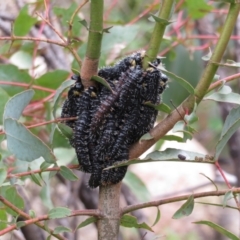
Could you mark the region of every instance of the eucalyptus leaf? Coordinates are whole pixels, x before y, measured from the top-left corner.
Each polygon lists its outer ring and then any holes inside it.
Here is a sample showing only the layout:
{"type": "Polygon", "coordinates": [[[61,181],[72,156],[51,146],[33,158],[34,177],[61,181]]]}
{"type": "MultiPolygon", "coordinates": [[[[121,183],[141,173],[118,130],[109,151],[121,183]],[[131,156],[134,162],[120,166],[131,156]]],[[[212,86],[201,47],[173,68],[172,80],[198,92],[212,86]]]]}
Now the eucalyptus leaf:
{"type": "Polygon", "coordinates": [[[21,160],[30,162],[40,157],[44,158],[46,162],[50,163],[54,163],[56,160],[51,149],[43,142],[38,137],[34,135],[21,123],[20,123],[13,119],[9,118],[7,118],[4,122],[4,128],[7,140],[7,144],[9,151],[13,153],[17,158],[21,160]]]}
{"type": "Polygon", "coordinates": [[[84,221],[80,223],[77,227],[77,229],[79,229],[88,225],[92,223],[97,222],[97,218],[95,217],[90,217],[88,218],[84,221]]]}
{"type": "Polygon", "coordinates": [[[175,80],[177,82],[189,92],[189,93],[194,94],[194,87],[188,82],[184,79],[178,76],[173,73],[168,71],[162,67],[159,69],[170,78],[173,80],[175,80]]]}
{"type": "Polygon", "coordinates": [[[120,224],[120,225],[125,227],[132,228],[140,228],[148,230],[153,232],[153,230],[144,222],[139,224],[137,221],[136,217],[129,215],[124,215],[121,217],[120,224]]]}
{"type": "Polygon", "coordinates": [[[74,84],[76,82],[73,80],[68,80],[64,81],[61,85],[56,91],[56,93],[53,100],[53,115],[55,119],[56,117],[56,111],[58,107],[58,103],[61,96],[61,95],[65,89],[74,84]]]}
{"type": "Polygon", "coordinates": [[[68,216],[71,215],[71,210],[67,208],[61,207],[57,207],[52,209],[48,212],[48,215],[50,219],[63,218],[68,216]]]}
{"type": "Polygon", "coordinates": [[[233,191],[229,191],[224,195],[223,204],[223,208],[225,208],[227,204],[227,203],[230,199],[234,198],[234,196],[232,192],[233,191]]]}
{"type": "Polygon", "coordinates": [[[222,227],[214,223],[209,221],[206,221],[202,220],[204,221],[192,222],[196,224],[201,224],[206,225],[210,227],[218,232],[232,240],[239,240],[239,237],[238,237],[229,231],[222,227]]]}
{"type": "Polygon", "coordinates": [[[34,90],[30,89],[28,90],[27,90],[15,95],[11,98],[9,100],[6,104],[5,107],[3,117],[4,121],[7,118],[19,119],[23,111],[27,105],[28,105],[34,94],[34,90]]]}
{"type": "Polygon", "coordinates": [[[185,203],[181,206],[179,210],[176,211],[172,218],[175,219],[179,219],[185,216],[189,216],[192,212],[194,207],[194,197],[191,195],[185,203]]]}
{"type": "Polygon", "coordinates": [[[236,93],[223,94],[221,93],[215,92],[211,94],[206,97],[205,96],[203,100],[211,100],[219,102],[223,102],[236,104],[240,105],[240,95],[236,93]]]}
{"type": "Polygon", "coordinates": [[[215,160],[216,159],[218,159],[224,147],[230,138],[234,133],[240,126],[240,107],[236,108],[233,108],[230,112],[225,121],[220,138],[216,146],[215,160]]]}
{"type": "Polygon", "coordinates": [[[143,159],[133,159],[116,164],[110,167],[103,169],[105,170],[122,166],[126,166],[134,164],[144,163],[148,163],[160,161],[168,161],[179,162],[183,162],[179,157],[179,155],[186,157],[184,162],[202,163],[209,163],[214,164],[214,161],[211,159],[206,155],[199,153],[188,151],[183,150],[181,149],[167,148],[166,150],[162,151],[155,151],[149,154],[143,159]]]}

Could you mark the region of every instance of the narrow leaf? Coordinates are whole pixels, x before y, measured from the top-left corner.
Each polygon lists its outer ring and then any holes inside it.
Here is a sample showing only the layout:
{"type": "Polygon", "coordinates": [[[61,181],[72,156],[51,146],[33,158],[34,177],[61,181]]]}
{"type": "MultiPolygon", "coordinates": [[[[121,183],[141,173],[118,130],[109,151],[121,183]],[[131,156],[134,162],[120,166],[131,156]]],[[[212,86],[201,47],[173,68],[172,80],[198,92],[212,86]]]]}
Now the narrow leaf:
{"type": "Polygon", "coordinates": [[[36,136],[34,135],[22,124],[13,119],[10,118],[6,119],[5,118],[4,127],[7,139],[7,144],[9,151],[11,151],[17,158],[21,160],[30,162],[40,157],[44,158],[46,162],[52,163],[55,162],[55,158],[50,148],[44,143],[36,136]]]}
{"type": "Polygon", "coordinates": [[[79,224],[76,229],[79,229],[88,225],[92,223],[97,222],[97,218],[95,217],[90,217],[88,218],[84,221],[79,224]]]}
{"type": "Polygon", "coordinates": [[[36,213],[32,210],[29,210],[29,214],[31,218],[35,218],[36,217],[36,213]]]}
{"type": "Polygon", "coordinates": [[[16,226],[18,229],[27,225],[26,224],[24,221],[18,221],[16,224],[16,226]]]}
{"type": "Polygon", "coordinates": [[[228,200],[232,199],[234,197],[232,191],[228,191],[224,196],[223,203],[223,208],[225,208],[227,204],[228,200]]]}
{"type": "Polygon", "coordinates": [[[89,29],[88,26],[87,21],[84,19],[79,21],[81,25],[82,25],[88,30],[89,29]]]}
{"type": "Polygon", "coordinates": [[[218,92],[215,92],[211,94],[204,98],[204,100],[211,100],[219,102],[223,102],[237,104],[239,105],[240,103],[240,95],[236,93],[223,94],[218,92]]]}
{"type": "Polygon", "coordinates": [[[166,135],[160,139],[162,140],[171,141],[184,142],[182,137],[181,137],[174,135],[166,135]]]}
{"type": "Polygon", "coordinates": [[[240,107],[236,108],[233,108],[230,112],[225,121],[220,138],[217,144],[216,148],[215,159],[218,159],[224,147],[228,141],[235,131],[239,128],[240,124],[240,107]]]}
{"type": "Polygon", "coordinates": [[[120,224],[122,226],[130,228],[140,228],[148,230],[153,232],[153,230],[144,222],[140,224],[137,221],[136,217],[129,215],[125,215],[121,217],[120,224]]]}
{"type": "Polygon", "coordinates": [[[9,100],[6,104],[5,106],[3,118],[4,120],[7,118],[19,119],[25,107],[28,105],[34,94],[34,90],[30,89],[31,90],[27,90],[15,95],[11,98],[9,100]]]}
{"type": "Polygon", "coordinates": [[[53,115],[55,119],[56,117],[56,111],[58,107],[58,103],[61,96],[61,95],[65,89],[74,84],[76,82],[73,80],[68,80],[64,81],[61,85],[56,91],[56,93],[53,100],[53,115]]]}
{"type": "Polygon", "coordinates": [[[150,14],[155,21],[164,25],[168,25],[172,23],[174,21],[169,21],[165,19],[157,17],[156,15],[150,13],[150,14]]]}
{"type": "Polygon", "coordinates": [[[90,79],[93,80],[102,84],[103,85],[112,92],[113,92],[112,88],[111,87],[107,81],[105,79],[95,75],[90,79]]]}
{"type": "Polygon", "coordinates": [[[68,126],[64,124],[60,123],[58,123],[58,128],[60,132],[61,133],[66,137],[69,139],[71,139],[73,134],[73,132],[72,128],[71,128],[68,126]]]}
{"type": "Polygon", "coordinates": [[[189,93],[194,94],[194,87],[188,82],[184,79],[178,76],[173,73],[168,71],[162,67],[159,69],[170,78],[173,80],[175,80],[177,82],[189,92],[189,93]]]}
{"type": "Polygon", "coordinates": [[[155,226],[159,221],[161,216],[161,213],[159,208],[157,206],[157,215],[155,220],[152,226],[151,227],[155,226]]]}
{"type": "Polygon", "coordinates": [[[48,215],[50,219],[63,218],[68,216],[71,215],[71,210],[67,208],[61,207],[57,207],[52,209],[48,212],[48,215]]]}
{"type": "Polygon", "coordinates": [[[134,164],[145,163],[147,163],[159,161],[166,161],[183,162],[180,158],[179,160],[179,154],[185,156],[185,160],[184,162],[193,162],[198,163],[200,162],[205,163],[209,163],[213,164],[214,162],[213,160],[208,158],[206,155],[199,153],[194,152],[186,151],[179,149],[167,148],[166,150],[162,151],[155,151],[147,155],[143,160],[139,159],[133,159],[126,161],[124,161],[119,164],[114,164],[113,166],[103,169],[105,170],[122,166],[126,166],[134,164]]]}
{"type": "Polygon", "coordinates": [[[204,221],[193,222],[196,224],[201,224],[206,225],[212,228],[218,232],[232,240],[239,240],[239,238],[235,235],[224,228],[214,223],[209,221],[206,221],[202,220],[204,221]]]}
{"type": "Polygon", "coordinates": [[[137,175],[131,171],[127,171],[127,173],[124,179],[124,183],[127,184],[127,185],[133,193],[137,198],[140,201],[148,201],[150,200],[149,197],[151,195],[148,190],[146,185],[145,184],[138,175],[137,175]]]}
{"type": "Polygon", "coordinates": [[[168,114],[171,113],[171,108],[167,105],[163,103],[162,103],[158,105],[154,105],[153,103],[149,102],[145,102],[144,105],[150,106],[157,110],[168,114]]]}
{"type": "Polygon", "coordinates": [[[37,185],[41,187],[42,185],[38,177],[36,177],[40,175],[38,174],[34,175],[36,174],[31,174],[31,178],[33,182],[37,184],[37,185]]]}
{"type": "Polygon", "coordinates": [[[145,134],[139,139],[140,144],[142,142],[140,141],[146,140],[150,140],[154,138],[152,136],[149,132],[145,134]]]}
{"type": "Polygon", "coordinates": [[[14,24],[14,34],[18,36],[23,36],[27,34],[30,30],[33,25],[37,22],[37,18],[35,18],[29,15],[28,12],[28,5],[25,5],[20,11],[20,12],[17,18],[15,19],[14,24]]]}
{"type": "Polygon", "coordinates": [[[105,28],[103,29],[103,33],[110,33],[109,30],[114,26],[109,26],[111,27],[105,28]]]}
{"type": "Polygon", "coordinates": [[[217,192],[218,190],[218,188],[214,181],[204,174],[203,173],[199,173],[205,177],[215,186],[216,190],[217,192]]]}
{"type": "Polygon", "coordinates": [[[172,218],[175,219],[179,219],[185,216],[189,216],[192,212],[194,207],[194,197],[192,196],[190,196],[186,202],[182,205],[180,209],[176,211],[172,218]]]}
{"type": "Polygon", "coordinates": [[[57,234],[65,232],[71,232],[73,231],[69,228],[62,226],[59,226],[55,227],[55,228],[53,232],[55,234],[57,234]]]}
{"type": "Polygon", "coordinates": [[[64,166],[61,166],[60,169],[60,173],[63,177],[67,179],[67,180],[74,181],[78,180],[78,178],[72,171],[72,170],[64,166]]]}

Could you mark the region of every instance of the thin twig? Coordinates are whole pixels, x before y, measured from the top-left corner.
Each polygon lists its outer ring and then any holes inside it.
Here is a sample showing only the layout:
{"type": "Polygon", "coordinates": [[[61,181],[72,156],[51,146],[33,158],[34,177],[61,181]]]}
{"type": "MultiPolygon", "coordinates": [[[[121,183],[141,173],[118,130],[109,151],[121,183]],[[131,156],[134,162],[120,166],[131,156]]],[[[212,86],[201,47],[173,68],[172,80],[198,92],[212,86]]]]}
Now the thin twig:
{"type": "MultiPolygon", "coordinates": [[[[229,193],[229,189],[224,189],[226,190],[216,191],[211,191],[198,193],[194,194],[190,194],[174,197],[164,199],[160,200],[142,203],[128,206],[124,207],[121,212],[122,215],[136,210],[151,207],[155,207],[166,204],[186,200],[191,196],[193,196],[194,199],[199,198],[213,196],[220,196],[225,195],[228,191],[229,193]]],[[[232,189],[233,194],[234,193],[240,193],[240,188],[236,188],[232,189]]]]}
{"type": "MultiPolygon", "coordinates": [[[[24,218],[28,220],[32,219],[31,218],[31,217],[20,209],[18,208],[6,199],[4,197],[0,196],[0,201],[5,205],[24,218]]],[[[37,222],[33,223],[35,224],[39,227],[46,231],[50,234],[57,238],[57,239],[62,240],[66,240],[65,238],[58,234],[54,234],[52,230],[47,227],[47,228],[41,223],[37,222]]]]}

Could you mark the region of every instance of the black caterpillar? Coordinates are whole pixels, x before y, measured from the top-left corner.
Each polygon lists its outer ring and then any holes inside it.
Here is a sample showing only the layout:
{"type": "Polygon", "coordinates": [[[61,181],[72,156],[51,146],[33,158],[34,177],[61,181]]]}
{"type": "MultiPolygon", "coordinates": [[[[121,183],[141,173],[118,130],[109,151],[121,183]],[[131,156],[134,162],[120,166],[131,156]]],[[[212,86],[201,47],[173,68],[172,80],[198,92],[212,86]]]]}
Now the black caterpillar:
{"type": "Polygon", "coordinates": [[[68,93],[68,99],[64,101],[61,117],[79,117],[74,121],[65,121],[65,124],[73,129],[73,136],[70,142],[75,149],[80,166],[80,170],[90,173],[89,186],[95,188],[100,185],[116,184],[123,179],[128,167],[120,167],[103,171],[103,169],[123,161],[128,160],[130,146],[137,141],[141,136],[149,131],[153,126],[157,116],[157,110],[144,103],[159,104],[161,100],[160,95],[165,88],[168,80],[166,75],[162,74],[158,67],[161,62],[159,57],[153,61],[147,70],[143,70],[142,65],[142,60],[144,56],[141,51],[123,59],[113,66],[100,69],[98,75],[106,80],[111,85],[113,92],[98,83],[97,88],[91,87],[83,91],[83,87],[80,76],[73,76],[76,82],[70,89],[68,93]]]}

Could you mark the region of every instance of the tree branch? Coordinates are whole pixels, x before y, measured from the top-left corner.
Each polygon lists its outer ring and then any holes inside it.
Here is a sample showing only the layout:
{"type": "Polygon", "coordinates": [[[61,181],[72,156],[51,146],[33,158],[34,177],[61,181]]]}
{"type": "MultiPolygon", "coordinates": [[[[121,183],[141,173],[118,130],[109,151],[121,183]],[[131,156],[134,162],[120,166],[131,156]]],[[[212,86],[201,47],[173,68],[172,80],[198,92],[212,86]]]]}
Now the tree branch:
{"type": "MultiPolygon", "coordinates": [[[[224,189],[226,190],[216,191],[211,191],[193,194],[189,194],[176,197],[167,198],[162,200],[153,201],[139,204],[132,205],[124,207],[121,211],[121,215],[140,209],[146,208],[149,207],[155,207],[166,204],[186,200],[191,196],[195,197],[194,198],[194,199],[199,198],[213,196],[221,196],[226,194],[226,193],[230,191],[229,189],[224,189]]],[[[240,188],[234,188],[230,190],[233,192],[231,193],[240,193],[240,188]]]]}

